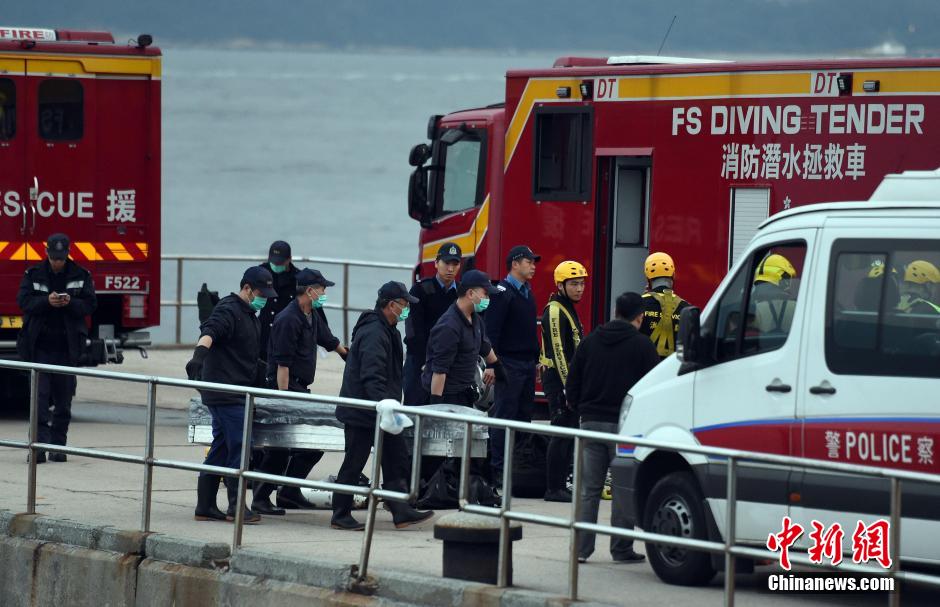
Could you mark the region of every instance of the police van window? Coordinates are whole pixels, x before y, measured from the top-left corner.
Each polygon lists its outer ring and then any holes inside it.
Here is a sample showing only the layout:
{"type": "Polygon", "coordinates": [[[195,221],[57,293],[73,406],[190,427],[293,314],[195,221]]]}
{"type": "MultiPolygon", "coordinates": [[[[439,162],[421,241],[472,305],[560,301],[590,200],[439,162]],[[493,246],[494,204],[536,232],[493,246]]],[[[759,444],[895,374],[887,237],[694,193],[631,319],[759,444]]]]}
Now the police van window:
{"type": "Polygon", "coordinates": [[[581,201],[589,199],[591,167],[591,114],[589,109],[552,107],[537,109],[535,117],[535,146],[533,180],[533,196],[540,200],[562,200],[581,201]]]}
{"type": "Polygon", "coordinates": [[[442,201],[441,212],[446,213],[459,211],[471,208],[478,204],[479,192],[481,188],[480,178],[482,142],[478,139],[465,138],[446,147],[445,157],[442,201]]]}
{"type": "Polygon", "coordinates": [[[83,132],[83,90],[81,81],[71,80],[49,79],[40,83],[38,94],[38,125],[40,137],[47,140],[60,141],[81,139],[83,132]]]}
{"type": "Polygon", "coordinates": [[[14,137],[16,128],[16,95],[15,84],[11,79],[5,78],[0,78],[0,141],[10,140],[14,137]]]}
{"type": "Polygon", "coordinates": [[[738,271],[707,323],[707,334],[714,335],[713,352],[715,361],[719,362],[775,350],[783,346],[791,330],[802,278],[802,269],[806,252],[806,244],[802,241],[773,246],[756,251],[738,271]]]}
{"type": "Polygon", "coordinates": [[[834,245],[830,266],[825,345],[827,365],[833,373],[843,374],[940,378],[940,277],[940,240],[902,241],[898,240],[840,239],[834,245]]]}

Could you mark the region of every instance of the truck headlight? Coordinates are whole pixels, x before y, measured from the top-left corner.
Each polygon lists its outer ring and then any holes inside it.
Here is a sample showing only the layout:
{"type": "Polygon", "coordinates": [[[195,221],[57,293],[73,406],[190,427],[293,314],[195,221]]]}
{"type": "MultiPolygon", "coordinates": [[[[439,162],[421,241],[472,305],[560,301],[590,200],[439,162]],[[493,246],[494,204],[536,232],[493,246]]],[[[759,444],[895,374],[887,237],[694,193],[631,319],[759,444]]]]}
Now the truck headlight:
{"type": "Polygon", "coordinates": [[[621,406],[619,427],[621,434],[622,432],[633,401],[633,397],[628,393],[624,398],[621,406]]]}

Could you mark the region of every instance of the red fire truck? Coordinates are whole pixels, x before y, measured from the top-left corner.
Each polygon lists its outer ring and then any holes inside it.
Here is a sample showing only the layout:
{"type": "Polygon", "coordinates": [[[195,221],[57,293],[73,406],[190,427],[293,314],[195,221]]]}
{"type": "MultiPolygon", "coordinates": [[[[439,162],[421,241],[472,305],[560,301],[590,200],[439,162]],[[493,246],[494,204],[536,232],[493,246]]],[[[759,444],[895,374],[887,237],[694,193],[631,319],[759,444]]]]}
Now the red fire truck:
{"type": "Polygon", "coordinates": [[[644,290],[643,261],[650,251],[668,251],[677,263],[676,291],[696,305],[703,305],[756,230],[757,225],[770,214],[798,205],[831,200],[866,200],[887,173],[940,167],[940,59],[885,59],[743,63],[633,56],[603,58],[562,57],[549,69],[508,71],[504,103],[430,118],[427,135],[431,142],[413,147],[410,162],[415,168],[409,187],[409,215],[422,223],[417,275],[429,275],[438,243],[451,239],[462,246],[465,267],[475,267],[501,278],[506,252],[515,244],[528,244],[543,258],[533,286],[541,304],[553,289],[550,269],[565,258],[584,262],[592,276],[581,310],[587,328],[607,319],[617,293],[644,290]]]}
{"type": "MultiPolygon", "coordinates": [[[[63,232],[72,239],[71,257],[93,273],[99,306],[92,318],[90,351],[95,363],[122,361],[121,348],[147,346],[150,337],[140,329],[159,324],[161,107],[160,96],[161,57],[150,36],[144,34],[127,44],[115,44],[111,33],[0,27],[0,357],[16,357],[15,340],[23,321],[15,297],[26,268],[45,259],[45,241],[52,233],[63,232]]],[[[5,390],[10,391],[11,381],[2,381],[5,390]]]]}

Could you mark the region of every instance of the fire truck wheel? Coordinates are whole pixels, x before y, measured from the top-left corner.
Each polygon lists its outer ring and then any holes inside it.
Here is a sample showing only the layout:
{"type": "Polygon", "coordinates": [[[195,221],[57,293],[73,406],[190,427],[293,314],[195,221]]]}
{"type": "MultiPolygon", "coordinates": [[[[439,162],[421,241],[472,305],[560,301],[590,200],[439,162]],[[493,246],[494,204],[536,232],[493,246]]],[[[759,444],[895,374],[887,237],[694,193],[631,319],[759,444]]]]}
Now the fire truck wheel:
{"type": "MultiPolygon", "coordinates": [[[[649,494],[644,512],[643,529],[652,533],[704,540],[708,539],[703,496],[692,474],[688,472],[674,472],[660,479],[649,494]]],[[[708,553],[692,551],[678,547],[646,543],[646,549],[651,566],[659,578],[669,584],[692,586],[707,584],[716,574],[708,553]]]]}

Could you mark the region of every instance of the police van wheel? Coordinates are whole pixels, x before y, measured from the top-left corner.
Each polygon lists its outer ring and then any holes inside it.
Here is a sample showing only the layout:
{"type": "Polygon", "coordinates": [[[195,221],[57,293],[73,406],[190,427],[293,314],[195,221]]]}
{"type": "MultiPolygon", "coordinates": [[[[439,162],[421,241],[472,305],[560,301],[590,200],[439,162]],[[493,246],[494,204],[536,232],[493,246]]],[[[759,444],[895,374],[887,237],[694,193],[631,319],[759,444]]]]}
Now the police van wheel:
{"type": "MultiPolygon", "coordinates": [[[[707,540],[706,516],[704,510],[702,493],[690,472],[674,472],[659,480],[650,493],[644,509],[643,529],[649,532],[694,539],[707,540]]],[[[696,552],[674,546],[658,545],[647,542],[646,550],[652,567],[659,578],[669,584],[693,586],[706,584],[716,575],[708,553],[696,552]]]]}

